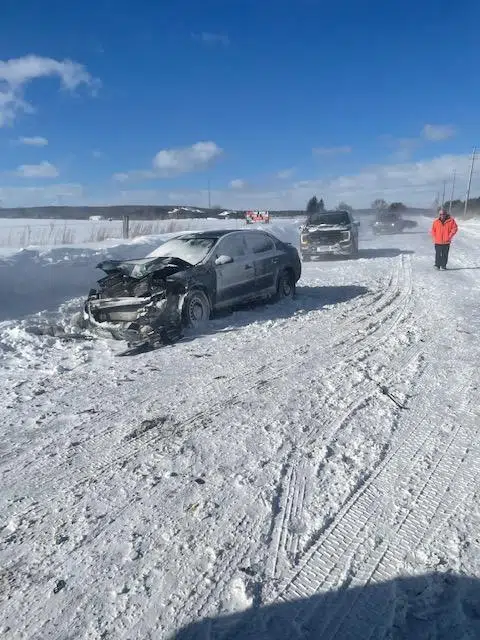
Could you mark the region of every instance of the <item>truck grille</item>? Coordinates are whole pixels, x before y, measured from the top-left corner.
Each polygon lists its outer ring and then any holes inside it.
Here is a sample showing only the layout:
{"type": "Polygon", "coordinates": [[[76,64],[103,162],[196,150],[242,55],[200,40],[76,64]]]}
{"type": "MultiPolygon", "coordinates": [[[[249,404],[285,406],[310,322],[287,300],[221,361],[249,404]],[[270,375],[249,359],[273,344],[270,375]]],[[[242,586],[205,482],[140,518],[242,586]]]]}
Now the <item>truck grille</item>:
{"type": "Polygon", "coordinates": [[[331,245],[347,239],[344,231],[332,230],[328,231],[326,230],[324,231],[315,231],[309,232],[306,236],[306,241],[327,245],[331,245]]]}

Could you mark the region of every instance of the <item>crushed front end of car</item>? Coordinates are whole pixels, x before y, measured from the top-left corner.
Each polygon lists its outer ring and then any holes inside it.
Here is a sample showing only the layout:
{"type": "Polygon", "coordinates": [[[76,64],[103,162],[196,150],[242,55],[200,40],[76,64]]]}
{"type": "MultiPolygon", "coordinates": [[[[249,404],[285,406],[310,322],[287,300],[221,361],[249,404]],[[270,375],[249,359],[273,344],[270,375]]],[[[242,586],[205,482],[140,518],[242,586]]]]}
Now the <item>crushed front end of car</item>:
{"type": "Polygon", "coordinates": [[[137,260],[106,260],[96,266],[105,272],[106,276],[98,281],[98,287],[90,291],[84,305],[84,319],[88,327],[98,333],[129,342],[129,346],[136,346],[146,344],[153,346],[174,341],[180,337],[182,332],[182,305],[188,281],[182,277],[172,278],[175,274],[179,275],[193,266],[180,259],[168,257],[160,258],[145,258],[137,260]]]}

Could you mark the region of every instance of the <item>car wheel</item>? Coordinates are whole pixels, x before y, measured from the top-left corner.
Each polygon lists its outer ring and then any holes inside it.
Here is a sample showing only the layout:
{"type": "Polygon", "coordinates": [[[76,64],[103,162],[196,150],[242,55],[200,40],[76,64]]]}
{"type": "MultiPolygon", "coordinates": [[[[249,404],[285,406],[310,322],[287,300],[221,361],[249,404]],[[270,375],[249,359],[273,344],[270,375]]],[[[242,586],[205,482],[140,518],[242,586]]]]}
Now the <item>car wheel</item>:
{"type": "Polygon", "coordinates": [[[184,324],[189,327],[197,328],[205,324],[209,320],[211,313],[211,305],[208,297],[202,290],[194,290],[187,293],[183,306],[182,313],[184,324]]]}
{"type": "Polygon", "coordinates": [[[355,259],[358,258],[359,249],[358,248],[358,244],[354,244],[352,247],[352,252],[351,250],[350,257],[351,259],[355,259]]]}
{"type": "Polygon", "coordinates": [[[295,295],[295,290],[296,290],[294,278],[292,272],[286,269],[280,274],[277,285],[277,299],[293,298],[295,295]]]}

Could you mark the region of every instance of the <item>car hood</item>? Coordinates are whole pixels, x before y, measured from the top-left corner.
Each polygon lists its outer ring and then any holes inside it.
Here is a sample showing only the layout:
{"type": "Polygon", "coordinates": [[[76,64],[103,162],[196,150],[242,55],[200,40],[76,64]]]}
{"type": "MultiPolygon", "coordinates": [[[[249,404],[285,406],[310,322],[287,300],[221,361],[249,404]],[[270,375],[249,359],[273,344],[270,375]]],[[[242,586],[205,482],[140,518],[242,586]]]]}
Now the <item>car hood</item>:
{"type": "Polygon", "coordinates": [[[308,225],[304,227],[304,231],[310,232],[314,231],[318,231],[345,230],[349,230],[351,226],[350,224],[340,225],[331,225],[323,224],[321,225],[308,225]]]}
{"type": "Polygon", "coordinates": [[[181,259],[173,257],[145,257],[147,258],[120,260],[106,260],[99,263],[96,267],[102,270],[108,275],[115,273],[120,273],[128,276],[134,279],[140,279],[150,274],[167,268],[171,271],[171,267],[176,267],[180,270],[190,269],[193,265],[181,259]]]}

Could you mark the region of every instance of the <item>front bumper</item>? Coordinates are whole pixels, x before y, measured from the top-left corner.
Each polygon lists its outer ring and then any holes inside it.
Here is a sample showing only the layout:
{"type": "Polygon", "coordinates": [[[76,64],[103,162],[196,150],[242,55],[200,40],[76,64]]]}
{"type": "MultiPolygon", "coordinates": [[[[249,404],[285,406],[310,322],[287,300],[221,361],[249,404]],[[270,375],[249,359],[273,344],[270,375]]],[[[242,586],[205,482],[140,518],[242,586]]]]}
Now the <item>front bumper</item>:
{"type": "Polygon", "coordinates": [[[175,294],[171,295],[154,296],[143,298],[90,298],[85,302],[83,316],[87,326],[102,335],[127,342],[132,345],[170,340],[181,334],[181,303],[183,298],[175,294]]]}
{"type": "Polygon", "coordinates": [[[351,241],[347,241],[345,242],[341,242],[329,245],[318,245],[311,243],[301,245],[301,250],[302,256],[313,257],[319,257],[327,255],[352,255],[355,251],[355,244],[351,241]]]}
{"type": "Polygon", "coordinates": [[[397,226],[393,226],[389,225],[387,226],[373,225],[373,229],[374,233],[381,235],[388,235],[400,233],[402,230],[403,232],[403,227],[401,228],[397,226]]]}

